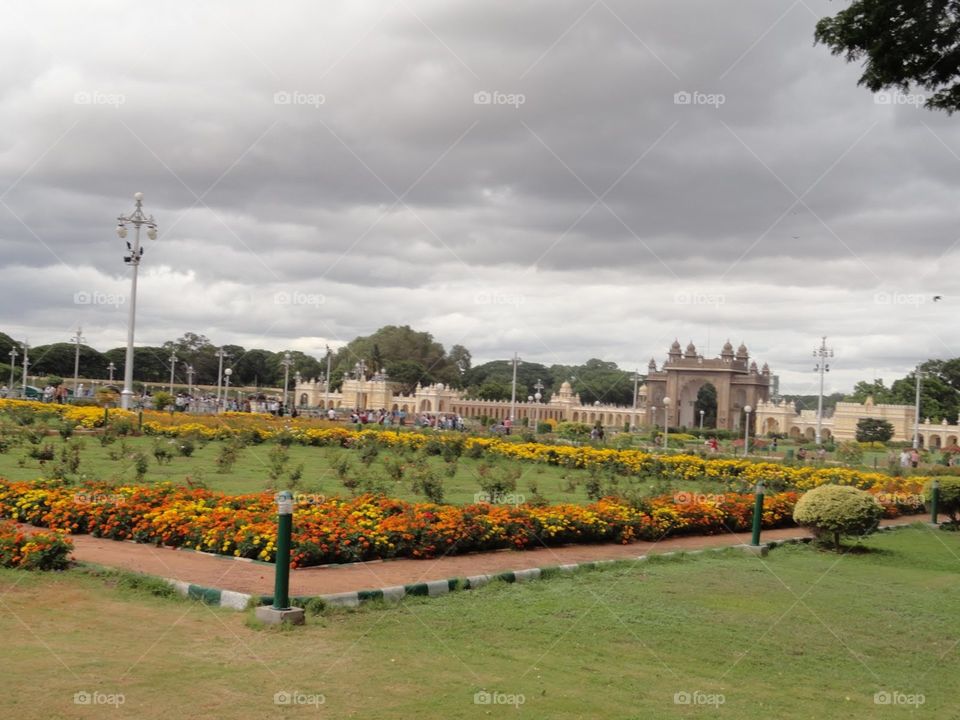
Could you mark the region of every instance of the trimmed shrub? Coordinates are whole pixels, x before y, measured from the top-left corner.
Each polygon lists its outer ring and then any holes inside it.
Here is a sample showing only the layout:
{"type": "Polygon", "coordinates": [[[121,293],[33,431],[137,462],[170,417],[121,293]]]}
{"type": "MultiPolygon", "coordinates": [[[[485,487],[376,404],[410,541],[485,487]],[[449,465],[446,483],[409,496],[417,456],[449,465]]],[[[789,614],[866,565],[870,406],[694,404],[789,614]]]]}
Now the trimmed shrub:
{"type": "Polygon", "coordinates": [[[883,514],[883,507],[871,493],[849,486],[831,485],[823,485],[804,494],[794,507],[793,518],[797,524],[811,529],[819,542],[831,542],[839,552],[841,536],[860,536],[868,534],[876,529],[883,514]]]}
{"type": "MultiPolygon", "coordinates": [[[[946,513],[954,524],[960,523],[960,477],[943,476],[938,478],[939,486],[938,512],[946,513]]],[[[926,484],[924,491],[925,501],[929,504],[932,499],[932,480],[926,484]]]]}

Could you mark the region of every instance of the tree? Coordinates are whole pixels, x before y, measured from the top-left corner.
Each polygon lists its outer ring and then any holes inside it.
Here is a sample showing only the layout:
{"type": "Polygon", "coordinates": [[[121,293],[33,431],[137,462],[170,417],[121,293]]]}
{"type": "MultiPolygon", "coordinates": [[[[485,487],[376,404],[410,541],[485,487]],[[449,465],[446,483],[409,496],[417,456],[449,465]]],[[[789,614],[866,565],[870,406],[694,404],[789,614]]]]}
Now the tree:
{"type": "Polygon", "coordinates": [[[386,368],[387,373],[390,380],[401,384],[401,392],[405,394],[412,394],[418,383],[422,383],[427,374],[426,370],[420,363],[410,360],[400,360],[388,364],[386,368]]]}
{"type": "Polygon", "coordinates": [[[916,85],[934,93],[924,101],[927,109],[943,109],[950,115],[960,107],[960,2],[956,0],[941,0],[906,2],[902,0],[856,0],[834,16],[821,19],[816,25],[815,41],[829,47],[832,54],[841,55],[849,62],[862,62],[864,69],[858,83],[875,92],[890,88],[908,92],[911,85],[916,85]]]}
{"type": "Polygon", "coordinates": [[[464,375],[471,370],[472,356],[469,350],[461,344],[456,344],[449,349],[448,358],[450,362],[456,369],[460,376],[457,385],[459,387],[464,375]]]}
{"type": "Polygon", "coordinates": [[[717,399],[715,386],[711,383],[707,383],[700,388],[696,398],[694,419],[698,426],[700,421],[700,411],[704,412],[703,426],[706,428],[716,427],[717,413],[717,399]]]}
{"type": "Polygon", "coordinates": [[[875,418],[863,418],[858,421],[856,429],[856,440],[860,442],[886,442],[890,440],[894,433],[894,426],[888,421],[875,418]]]}
{"type": "Polygon", "coordinates": [[[844,398],[845,402],[865,403],[868,398],[872,398],[875,403],[882,404],[887,404],[892,402],[892,395],[890,389],[885,386],[883,379],[877,379],[871,382],[863,381],[856,383],[853,392],[844,398]]]}
{"type": "Polygon", "coordinates": [[[810,528],[818,540],[825,543],[832,540],[834,547],[840,552],[840,538],[845,535],[862,536],[875,530],[883,513],[883,508],[872,494],[854,487],[826,484],[809,491],[802,496],[794,508],[793,518],[798,525],[810,528]]]}

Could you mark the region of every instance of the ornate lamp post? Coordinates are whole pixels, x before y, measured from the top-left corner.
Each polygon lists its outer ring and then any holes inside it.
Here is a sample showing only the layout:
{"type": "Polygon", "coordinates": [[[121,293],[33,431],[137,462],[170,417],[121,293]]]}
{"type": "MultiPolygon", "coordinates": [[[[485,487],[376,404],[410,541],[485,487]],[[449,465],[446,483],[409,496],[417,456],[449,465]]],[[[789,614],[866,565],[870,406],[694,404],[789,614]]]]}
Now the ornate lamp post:
{"type": "Polygon", "coordinates": [[[175,351],[173,351],[169,359],[170,361],[170,380],[169,391],[172,396],[174,391],[174,386],[175,366],[178,359],[175,351]]]}
{"type": "Polygon", "coordinates": [[[75,345],[74,381],[73,390],[75,399],[78,395],[78,390],[79,384],[78,380],[79,374],[79,369],[80,349],[81,343],[85,340],[82,336],[82,328],[78,326],[76,334],[71,340],[75,345]]]}
{"type": "Polygon", "coordinates": [[[28,342],[24,341],[21,346],[23,351],[22,368],[22,397],[27,398],[28,375],[28,371],[30,363],[28,354],[29,352],[29,346],[28,342]]]}
{"type": "Polygon", "coordinates": [[[111,361],[107,367],[109,375],[109,381],[112,383],[114,379],[114,375],[116,367],[114,362],[111,361]]]}
{"type": "Polygon", "coordinates": [[[225,383],[225,387],[224,400],[227,401],[229,400],[229,395],[230,381],[233,371],[230,367],[224,370],[225,383]]]}
{"type": "Polygon", "coordinates": [[[285,352],[280,364],[284,366],[285,372],[284,376],[283,397],[283,406],[284,412],[289,412],[288,396],[289,380],[289,376],[290,368],[293,363],[293,360],[289,351],[285,352]]]}
{"type": "Polygon", "coordinates": [[[669,430],[670,418],[670,410],[671,398],[667,397],[663,397],[664,409],[664,450],[668,449],[669,430]]]}
{"type": "Polygon", "coordinates": [[[511,402],[511,414],[510,416],[511,424],[515,423],[516,419],[516,393],[517,369],[519,358],[517,353],[515,353],[513,358],[512,377],[511,402]]]}
{"type": "Polygon", "coordinates": [[[216,397],[218,410],[221,403],[221,395],[222,383],[224,372],[223,365],[224,359],[230,359],[230,356],[225,353],[223,348],[221,346],[215,354],[218,359],[217,395],[216,397]]]}
{"type": "Polygon", "coordinates": [[[699,428],[701,432],[703,428],[703,427],[705,411],[702,408],[699,412],[700,419],[699,422],[699,428]]]}
{"type": "Polygon", "coordinates": [[[744,408],[745,415],[744,438],[744,458],[749,454],[749,439],[750,417],[753,408],[749,405],[745,405],[744,408]]]}
{"type": "Polygon", "coordinates": [[[140,231],[142,226],[146,226],[148,239],[157,239],[157,226],[152,216],[147,216],[143,213],[142,206],[143,193],[137,192],[134,196],[136,205],[134,211],[130,216],[118,216],[117,235],[124,240],[127,235],[126,223],[132,224],[135,228],[134,243],[127,242],[128,254],[124,256],[124,261],[131,266],[131,294],[129,308],[127,335],[127,342],[124,371],[124,387],[121,393],[121,408],[131,410],[133,392],[132,387],[133,379],[134,339],[138,269],[144,250],[140,247],[140,231]]]}
{"type": "Polygon", "coordinates": [[[813,356],[818,359],[817,365],[815,366],[814,370],[819,373],[819,389],[816,433],[815,442],[819,446],[822,440],[822,432],[821,432],[823,412],[824,376],[825,372],[829,372],[829,366],[826,361],[834,356],[832,348],[827,348],[825,341],[827,336],[823,336],[820,347],[813,350],[813,356]]]}
{"type": "Polygon", "coordinates": [[[919,440],[920,436],[919,432],[920,418],[920,402],[921,384],[922,372],[919,364],[917,366],[915,371],[916,379],[915,402],[915,424],[912,447],[915,449],[919,449],[919,440]]]}
{"type": "Polygon", "coordinates": [[[193,389],[193,380],[195,372],[194,367],[190,364],[186,364],[186,372],[188,380],[188,396],[192,397],[193,389]]]}
{"type": "Polygon", "coordinates": [[[534,394],[534,400],[537,405],[535,409],[536,416],[535,419],[534,432],[536,432],[539,424],[540,410],[539,405],[543,397],[542,392],[544,387],[539,377],[534,387],[536,391],[534,394]]]}
{"type": "Polygon", "coordinates": [[[631,431],[635,432],[637,429],[636,420],[638,404],[638,391],[640,376],[638,368],[635,372],[633,377],[634,383],[633,404],[631,418],[631,431]]]}

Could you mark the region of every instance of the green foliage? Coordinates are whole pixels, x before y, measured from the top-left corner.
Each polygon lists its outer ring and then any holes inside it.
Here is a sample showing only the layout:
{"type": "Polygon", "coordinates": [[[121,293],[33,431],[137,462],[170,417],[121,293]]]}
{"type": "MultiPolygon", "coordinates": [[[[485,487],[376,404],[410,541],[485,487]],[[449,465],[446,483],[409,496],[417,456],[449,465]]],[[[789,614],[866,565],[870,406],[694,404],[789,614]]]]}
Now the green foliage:
{"type": "Polygon", "coordinates": [[[159,439],[154,442],[152,453],[158,465],[169,463],[172,459],[174,454],[170,444],[174,441],[160,440],[159,439]]]}
{"type": "Polygon", "coordinates": [[[289,452],[289,447],[281,444],[273,444],[268,453],[268,466],[269,464],[268,474],[271,480],[275,482],[285,473],[286,466],[290,459],[289,452]]]}
{"type": "Polygon", "coordinates": [[[855,441],[846,441],[837,446],[836,455],[839,460],[849,465],[860,465],[863,459],[863,449],[859,443],[855,441]]]}
{"type": "Polygon", "coordinates": [[[145,453],[138,451],[132,457],[136,480],[139,482],[143,481],[149,466],[148,456],[145,453]]]}
{"type": "Polygon", "coordinates": [[[413,470],[411,487],[414,492],[423,495],[428,501],[436,503],[442,503],[444,498],[444,486],[442,478],[425,462],[416,464],[413,470]]]}
{"type": "Polygon", "coordinates": [[[238,459],[242,445],[235,441],[228,441],[223,444],[217,457],[216,462],[219,473],[229,473],[238,459]]]}
{"type": "Polygon", "coordinates": [[[154,409],[161,411],[173,405],[174,403],[174,398],[169,392],[160,390],[153,393],[153,405],[154,409]]]}
{"type": "Polygon", "coordinates": [[[825,543],[831,542],[839,550],[841,536],[863,536],[875,530],[883,513],[883,508],[873,495],[865,491],[849,486],[831,485],[827,484],[809,491],[802,496],[794,508],[793,518],[798,525],[810,528],[818,540],[825,543]]]}
{"type": "Polygon", "coordinates": [[[858,421],[856,428],[856,440],[860,442],[887,442],[893,437],[894,431],[894,427],[889,421],[877,418],[863,418],[858,421]]]}
{"type": "Polygon", "coordinates": [[[951,114],[960,107],[960,86],[956,54],[957,40],[957,8],[954,2],[903,2],[899,0],[856,0],[834,16],[821,19],[816,25],[815,40],[829,47],[832,54],[843,56],[845,60],[859,64],[863,69],[858,83],[873,92],[890,89],[908,92],[912,85],[934,92],[923,102],[926,109],[939,109],[951,114]]]}
{"type": "Polygon", "coordinates": [[[582,439],[590,437],[591,427],[588,423],[566,421],[558,423],[556,430],[557,436],[567,439],[582,439]]]}
{"type": "MultiPolygon", "coordinates": [[[[938,511],[947,514],[953,524],[960,524],[960,477],[946,476],[941,476],[936,479],[939,484],[938,511]]],[[[925,490],[925,498],[928,505],[932,499],[932,480],[927,483],[925,490]]]]}

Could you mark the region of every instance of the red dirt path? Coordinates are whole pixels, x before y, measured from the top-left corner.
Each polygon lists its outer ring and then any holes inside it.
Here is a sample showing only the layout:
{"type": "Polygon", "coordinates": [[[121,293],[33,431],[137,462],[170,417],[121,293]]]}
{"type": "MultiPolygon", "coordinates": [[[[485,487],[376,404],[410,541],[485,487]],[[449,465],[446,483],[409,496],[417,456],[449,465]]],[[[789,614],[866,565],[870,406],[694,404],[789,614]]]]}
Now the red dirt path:
{"type": "MultiPolygon", "coordinates": [[[[648,554],[682,550],[686,551],[750,543],[749,532],[727,535],[678,537],[655,542],[637,542],[626,545],[614,544],[576,545],[520,551],[502,551],[451,556],[429,560],[400,559],[298,569],[290,573],[290,593],[294,596],[312,596],[371,589],[453,578],[608,559],[629,559],[648,554]]],[[[194,552],[78,535],[73,537],[76,560],[114,567],[187,582],[206,587],[232,590],[244,593],[271,595],[273,590],[273,566],[194,552]]],[[[808,535],[801,527],[763,531],[762,542],[808,535]]],[[[906,524],[927,520],[929,516],[908,516],[882,522],[884,526],[906,524]]]]}

